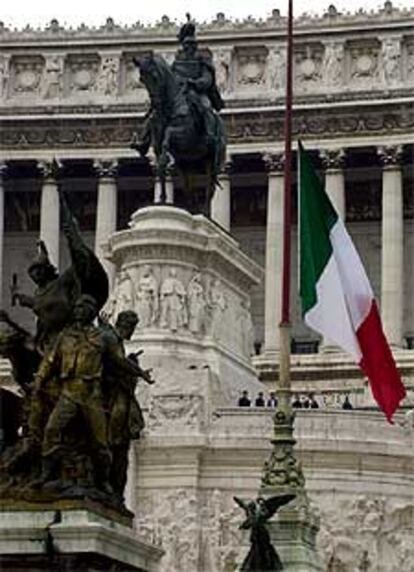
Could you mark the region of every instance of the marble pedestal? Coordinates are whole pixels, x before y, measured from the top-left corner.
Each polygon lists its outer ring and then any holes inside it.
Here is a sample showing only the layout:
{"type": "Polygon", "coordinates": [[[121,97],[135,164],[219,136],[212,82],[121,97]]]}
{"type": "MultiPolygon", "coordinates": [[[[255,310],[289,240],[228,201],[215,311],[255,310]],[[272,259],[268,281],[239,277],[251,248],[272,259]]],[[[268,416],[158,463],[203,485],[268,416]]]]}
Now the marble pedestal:
{"type": "Polygon", "coordinates": [[[0,513],[0,569],[5,572],[16,572],[27,571],[34,572],[59,570],[76,571],[105,571],[110,570],[126,572],[157,572],[158,563],[163,553],[161,549],[146,542],[140,538],[139,534],[123,524],[88,509],[60,510],[46,507],[43,509],[2,509],[0,513]]]}

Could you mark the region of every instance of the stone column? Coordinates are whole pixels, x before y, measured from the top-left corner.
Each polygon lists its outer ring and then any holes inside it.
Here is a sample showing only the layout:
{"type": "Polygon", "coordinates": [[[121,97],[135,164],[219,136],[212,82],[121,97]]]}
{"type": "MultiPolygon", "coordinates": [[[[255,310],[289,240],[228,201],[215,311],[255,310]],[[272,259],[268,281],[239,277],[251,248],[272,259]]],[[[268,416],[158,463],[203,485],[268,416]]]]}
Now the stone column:
{"type": "Polygon", "coordinates": [[[211,205],[211,218],[226,230],[230,232],[231,220],[231,187],[230,176],[232,164],[230,160],[225,163],[218,180],[219,184],[216,188],[211,205]]]}
{"type": "Polygon", "coordinates": [[[268,174],[267,220],[266,227],[265,296],[265,332],[264,353],[270,357],[275,355],[279,348],[279,325],[281,317],[282,262],[283,252],[283,216],[284,194],[284,178],[283,174],[284,162],[282,154],[265,154],[263,157],[268,174]]]}
{"type": "Polygon", "coordinates": [[[391,346],[398,347],[402,345],[403,335],[403,203],[401,159],[402,151],[402,146],[384,146],[377,149],[383,166],[382,175],[382,240],[381,275],[381,312],[385,333],[391,346]]]}
{"type": "Polygon", "coordinates": [[[60,164],[55,161],[39,161],[38,166],[42,176],[43,181],[41,193],[40,218],[40,240],[44,241],[48,251],[50,262],[59,269],[60,222],[60,207],[58,189],[58,179],[60,164]]]}
{"type": "Polygon", "coordinates": [[[3,307],[2,303],[3,301],[2,297],[3,293],[3,261],[4,239],[4,179],[7,170],[7,166],[5,162],[0,161],[0,307],[3,307]]]}
{"type": "MultiPolygon", "coordinates": [[[[345,179],[344,175],[345,151],[342,149],[333,149],[331,150],[321,150],[320,155],[325,171],[325,189],[340,218],[345,221],[346,216],[345,193],[345,179]]],[[[320,351],[327,353],[341,351],[341,349],[323,339],[320,345],[320,351]]]]}
{"type": "Polygon", "coordinates": [[[345,151],[342,149],[336,149],[334,150],[321,150],[320,155],[325,171],[325,189],[341,219],[345,220],[346,216],[345,193],[345,180],[344,173],[345,151]]]}
{"type": "Polygon", "coordinates": [[[102,246],[116,230],[117,214],[117,186],[116,182],[117,166],[117,161],[108,161],[98,160],[94,162],[94,167],[98,177],[98,192],[95,237],[95,252],[100,260],[108,275],[110,286],[113,287],[114,273],[114,265],[104,257],[102,246]]]}

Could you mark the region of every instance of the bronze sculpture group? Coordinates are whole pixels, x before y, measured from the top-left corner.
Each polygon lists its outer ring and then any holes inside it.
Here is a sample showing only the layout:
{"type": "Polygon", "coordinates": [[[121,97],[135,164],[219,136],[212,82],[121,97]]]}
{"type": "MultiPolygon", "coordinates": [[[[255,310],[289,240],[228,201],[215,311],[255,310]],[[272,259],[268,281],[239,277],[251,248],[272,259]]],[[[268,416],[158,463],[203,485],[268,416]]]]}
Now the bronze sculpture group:
{"type": "Polygon", "coordinates": [[[39,254],[27,270],[36,287],[33,296],[22,295],[14,279],[12,292],[13,302],[29,308],[35,313],[37,319],[36,334],[32,336],[12,320],[5,312],[1,312],[0,354],[10,360],[14,379],[19,386],[23,395],[18,433],[8,435],[0,460],[0,497],[33,500],[86,497],[122,507],[128,461],[128,450],[131,439],[137,439],[144,425],[142,414],[134,393],[137,379],[142,378],[149,383],[153,382],[149,372],[140,369],[136,353],[126,357],[124,341],[130,339],[139,319],[133,311],[121,312],[113,327],[100,312],[108,297],[108,279],[100,261],[85,243],[65,199],[61,193],[61,207],[63,215],[63,228],[71,258],[71,266],[60,275],[50,262],[45,244],[39,243],[39,254]]]}

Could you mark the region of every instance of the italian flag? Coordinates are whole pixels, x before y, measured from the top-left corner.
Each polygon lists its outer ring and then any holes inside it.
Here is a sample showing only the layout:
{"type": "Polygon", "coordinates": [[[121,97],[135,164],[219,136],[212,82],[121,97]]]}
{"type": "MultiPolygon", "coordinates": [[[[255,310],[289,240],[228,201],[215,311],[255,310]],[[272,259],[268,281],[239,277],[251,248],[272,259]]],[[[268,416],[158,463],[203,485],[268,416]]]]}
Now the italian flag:
{"type": "Polygon", "coordinates": [[[321,334],[327,340],[351,354],[369,380],[374,398],[390,422],[394,413],[406,394],[397,368],[383,331],[377,305],[368,279],[359,256],[344,225],[331,203],[321,184],[308,155],[299,142],[300,268],[300,294],[304,319],[307,325],[321,334]]]}

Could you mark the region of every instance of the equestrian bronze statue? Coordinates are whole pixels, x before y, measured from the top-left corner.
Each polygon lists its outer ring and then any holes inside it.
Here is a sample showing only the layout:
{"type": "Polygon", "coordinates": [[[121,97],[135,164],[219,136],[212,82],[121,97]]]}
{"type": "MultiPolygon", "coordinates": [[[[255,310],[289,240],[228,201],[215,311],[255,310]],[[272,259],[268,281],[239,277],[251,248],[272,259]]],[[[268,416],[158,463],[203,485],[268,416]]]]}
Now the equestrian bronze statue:
{"type": "Polygon", "coordinates": [[[139,68],[141,80],[148,91],[150,99],[150,107],[145,119],[141,141],[133,146],[142,156],[146,155],[152,145],[156,158],[156,171],[161,183],[161,202],[166,202],[165,181],[168,169],[173,166],[177,169],[183,180],[186,207],[193,212],[202,212],[209,217],[211,201],[225,157],[226,145],[224,123],[218,112],[225,106],[216,85],[215,72],[211,59],[199,51],[194,25],[187,14],[188,22],[182,26],[178,38],[181,46],[171,67],[162,56],[153,54],[134,60],[135,65],[139,68]],[[204,196],[201,200],[196,197],[195,177],[203,174],[207,181],[204,196]]]}

